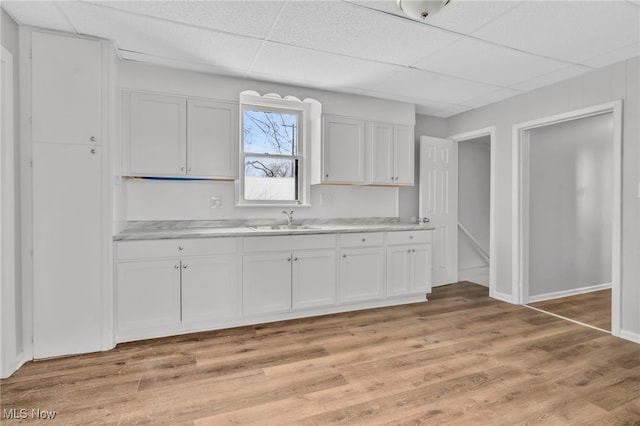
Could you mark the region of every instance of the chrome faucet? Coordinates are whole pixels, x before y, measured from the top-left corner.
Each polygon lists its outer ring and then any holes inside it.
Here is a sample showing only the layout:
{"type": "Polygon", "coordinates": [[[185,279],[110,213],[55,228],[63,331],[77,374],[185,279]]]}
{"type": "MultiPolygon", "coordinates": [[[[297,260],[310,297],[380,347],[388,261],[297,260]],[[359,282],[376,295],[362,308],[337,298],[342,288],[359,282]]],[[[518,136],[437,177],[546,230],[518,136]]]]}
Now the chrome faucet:
{"type": "Polygon", "coordinates": [[[287,220],[287,226],[291,226],[293,222],[293,217],[294,211],[293,209],[288,212],[285,210],[282,211],[282,213],[286,216],[287,220]]]}

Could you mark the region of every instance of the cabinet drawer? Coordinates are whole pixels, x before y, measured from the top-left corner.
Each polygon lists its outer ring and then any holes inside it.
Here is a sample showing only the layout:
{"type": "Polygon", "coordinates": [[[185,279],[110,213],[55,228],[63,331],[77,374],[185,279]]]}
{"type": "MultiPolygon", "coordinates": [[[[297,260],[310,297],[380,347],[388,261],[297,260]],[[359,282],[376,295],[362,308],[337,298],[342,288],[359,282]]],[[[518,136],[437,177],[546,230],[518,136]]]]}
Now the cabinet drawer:
{"type": "Polygon", "coordinates": [[[244,252],[258,252],[280,250],[287,250],[291,251],[298,250],[328,248],[335,248],[336,240],[335,234],[312,234],[314,235],[274,236],[267,236],[245,237],[243,242],[244,248],[244,252]]]}
{"type": "Polygon", "coordinates": [[[340,234],[340,247],[362,247],[379,246],[383,245],[384,241],[384,234],[381,232],[368,232],[364,233],[354,233],[340,234]]]}
{"type": "Polygon", "coordinates": [[[423,243],[431,243],[431,230],[417,230],[415,231],[396,231],[388,232],[387,236],[387,240],[388,244],[400,244],[423,243]]]}
{"type": "Polygon", "coordinates": [[[117,260],[124,260],[146,258],[175,257],[190,256],[199,256],[231,253],[235,253],[237,250],[238,239],[233,237],[227,238],[179,239],[153,240],[131,241],[122,241],[116,243],[116,254],[117,260]]]}

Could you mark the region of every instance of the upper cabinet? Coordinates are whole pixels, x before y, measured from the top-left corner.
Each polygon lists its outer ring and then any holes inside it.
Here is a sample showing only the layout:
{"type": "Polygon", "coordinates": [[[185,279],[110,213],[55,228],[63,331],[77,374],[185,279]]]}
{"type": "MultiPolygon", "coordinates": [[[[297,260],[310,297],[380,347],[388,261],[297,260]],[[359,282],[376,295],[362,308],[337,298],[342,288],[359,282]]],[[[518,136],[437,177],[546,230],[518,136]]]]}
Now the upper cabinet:
{"type": "Polygon", "coordinates": [[[414,155],[413,128],[405,125],[373,122],[371,126],[371,136],[369,140],[369,174],[366,183],[389,185],[414,185],[414,155]]]}
{"type": "Polygon", "coordinates": [[[406,125],[368,121],[362,119],[332,115],[323,115],[323,126],[322,149],[313,151],[317,157],[313,159],[316,166],[312,184],[392,185],[414,185],[414,142],[413,127],[406,125]]]}
{"type": "Polygon", "coordinates": [[[123,108],[124,137],[126,146],[125,155],[126,174],[136,176],[163,176],[237,179],[237,104],[225,102],[148,93],[130,92],[123,96],[123,108]]]}
{"type": "Polygon", "coordinates": [[[323,123],[321,183],[340,183],[363,184],[365,180],[365,121],[345,117],[327,115],[323,116],[323,123]]]}
{"type": "Polygon", "coordinates": [[[101,41],[55,35],[47,33],[33,32],[31,48],[32,65],[31,70],[31,98],[32,142],[64,143],[94,145],[101,144],[102,128],[102,101],[104,97],[102,82],[102,74],[103,66],[101,41]]]}

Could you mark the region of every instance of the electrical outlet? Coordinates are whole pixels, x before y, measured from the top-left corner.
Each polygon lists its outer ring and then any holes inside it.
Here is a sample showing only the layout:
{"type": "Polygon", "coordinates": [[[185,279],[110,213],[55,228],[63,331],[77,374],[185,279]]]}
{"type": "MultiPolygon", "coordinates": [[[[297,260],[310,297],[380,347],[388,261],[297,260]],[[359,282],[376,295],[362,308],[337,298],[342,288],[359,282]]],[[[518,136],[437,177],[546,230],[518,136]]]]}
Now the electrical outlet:
{"type": "Polygon", "coordinates": [[[223,198],[220,196],[211,196],[210,199],[210,208],[214,209],[218,209],[223,207],[223,198]]]}

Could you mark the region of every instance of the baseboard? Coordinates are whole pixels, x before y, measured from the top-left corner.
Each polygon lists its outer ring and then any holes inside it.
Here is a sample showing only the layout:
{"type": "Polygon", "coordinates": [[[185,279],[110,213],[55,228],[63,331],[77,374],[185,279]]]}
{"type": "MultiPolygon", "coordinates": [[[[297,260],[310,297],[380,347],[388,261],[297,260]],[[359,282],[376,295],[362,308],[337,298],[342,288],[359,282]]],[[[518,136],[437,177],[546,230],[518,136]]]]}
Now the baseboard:
{"type": "Polygon", "coordinates": [[[593,285],[595,286],[584,287],[556,292],[548,293],[543,294],[534,296],[530,295],[527,303],[531,303],[553,299],[577,295],[601,290],[610,289],[613,285],[610,283],[603,283],[605,284],[593,285]]]}
{"type": "Polygon", "coordinates": [[[489,286],[489,267],[488,265],[482,266],[460,269],[458,272],[458,281],[467,281],[487,287],[489,286]]]}
{"type": "Polygon", "coordinates": [[[490,297],[505,302],[513,304],[517,304],[513,301],[513,296],[510,294],[503,293],[496,291],[490,291],[490,297]]]}
{"type": "Polygon", "coordinates": [[[626,340],[627,340],[640,344],[640,333],[633,332],[625,330],[621,330],[619,336],[616,336],[626,340]]]}

